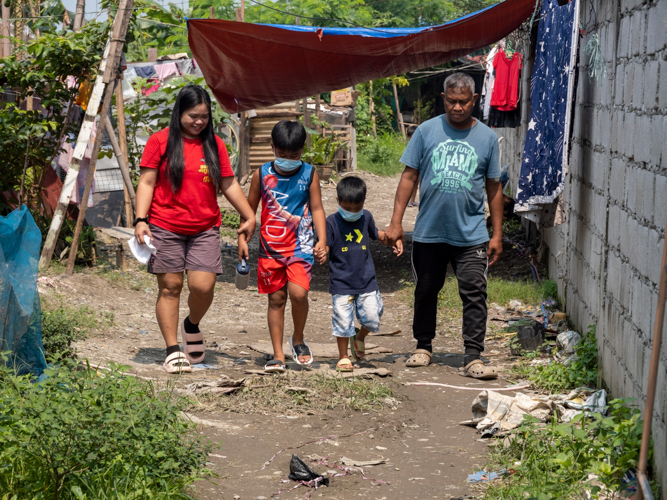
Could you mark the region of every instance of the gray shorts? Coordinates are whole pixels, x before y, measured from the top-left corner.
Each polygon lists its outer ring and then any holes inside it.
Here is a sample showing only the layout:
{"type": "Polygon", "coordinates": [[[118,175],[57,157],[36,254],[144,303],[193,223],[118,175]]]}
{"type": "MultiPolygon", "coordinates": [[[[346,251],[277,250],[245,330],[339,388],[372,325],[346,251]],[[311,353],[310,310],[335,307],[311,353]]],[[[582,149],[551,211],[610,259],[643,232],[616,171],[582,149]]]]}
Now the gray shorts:
{"type": "Polygon", "coordinates": [[[149,227],[153,237],[153,244],[158,252],[150,258],[147,268],[148,272],[153,274],[172,273],[179,273],[185,270],[200,271],[222,274],[222,265],[219,227],[215,227],[194,235],[187,235],[175,233],[149,223],[149,227]]]}

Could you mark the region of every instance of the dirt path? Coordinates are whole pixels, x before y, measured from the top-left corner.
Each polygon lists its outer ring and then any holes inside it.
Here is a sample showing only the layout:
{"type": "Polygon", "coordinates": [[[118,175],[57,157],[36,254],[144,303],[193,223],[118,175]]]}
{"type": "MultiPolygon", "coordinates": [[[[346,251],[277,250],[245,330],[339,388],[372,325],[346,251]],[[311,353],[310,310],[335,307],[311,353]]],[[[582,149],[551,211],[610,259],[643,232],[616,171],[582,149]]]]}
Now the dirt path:
{"type": "MultiPolygon", "coordinates": [[[[393,395],[364,410],[349,409],[352,404],[333,405],[304,403],[303,407],[273,405],[272,393],[265,394],[266,408],[256,404],[249,409],[216,404],[216,399],[236,396],[194,396],[191,414],[219,425],[204,425],[200,431],[217,443],[209,462],[219,477],[210,482],[198,482],[194,496],[203,499],[267,499],[281,490],[280,499],[306,498],[307,490],[286,481],[292,451],[309,463],[308,455],[327,457],[329,466],[311,463],[316,472],[342,471],[331,467],[345,456],[357,460],[386,459],[386,464],[364,469],[366,480],[358,472],[331,479],[331,485],[309,493],[311,498],[347,498],[359,496],[372,499],[455,498],[472,493],[466,475],[484,466],[487,447],[475,430],[458,424],[471,417],[470,406],[478,391],[403,385],[411,381],[432,381],[471,388],[509,386],[504,379],[484,383],[457,376],[463,359],[461,336],[441,333],[436,337],[434,363],[425,370],[406,369],[404,362],[413,348],[409,251],[397,260],[388,249],[373,243],[372,250],[385,305],[382,332],[402,331],[396,336],[373,336],[371,342],[392,352],[370,355],[366,367],[389,369],[391,376],[366,383],[392,389],[393,395]],[[331,438],[319,443],[300,445],[327,437],[331,438]],[[277,451],[285,449],[281,454],[267,464],[277,451]]],[[[155,279],[134,263],[128,273],[90,271],[76,274],[55,289],[40,285],[40,290],[49,303],[62,302],[64,295],[76,289],[77,304],[115,313],[114,326],[99,331],[78,346],[80,356],[94,363],[121,363],[129,366],[132,373],[159,380],[168,379],[160,367],[164,359],[164,346],[154,314],[156,290],[155,279]]],[[[234,378],[262,376],[246,374],[247,369],[259,370],[264,365],[263,355],[247,346],[251,344],[270,344],[266,320],[266,298],[256,294],[256,277],[251,273],[251,287],[241,292],[233,286],[236,247],[230,246],[223,250],[224,274],[217,285],[213,306],[200,325],[207,341],[207,364],[215,369],[200,369],[175,381],[178,388],[197,381],[213,381],[224,375],[234,378]]],[[[306,332],[307,342],[334,344],[330,331],[331,300],[328,290],[328,266],[314,266],[310,310],[306,332]]],[[[382,229],[389,223],[398,178],[382,178],[365,174],[369,189],[367,206],[382,229]]],[[[489,338],[485,355],[493,361],[509,363],[503,337],[489,338]]],[[[336,211],[335,187],[324,187],[323,196],[327,214],[336,211]]],[[[317,357],[312,370],[332,372],[335,360],[317,357]]],[[[417,211],[409,208],[404,229],[411,231],[417,211]]],[[[187,314],[187,290],[183,291],[181,313],[187,314]]],[[[256,263],[258,241],[255,237],[250,260],[256,263]]],[[[309,374],[294,370],[295,385],[309,374]]],[[[502,272],[514,272],[513,261],[509,257],[502,272]]],[[[286,321],[286,340],[292,332],[290,321],[286,321]]]]}

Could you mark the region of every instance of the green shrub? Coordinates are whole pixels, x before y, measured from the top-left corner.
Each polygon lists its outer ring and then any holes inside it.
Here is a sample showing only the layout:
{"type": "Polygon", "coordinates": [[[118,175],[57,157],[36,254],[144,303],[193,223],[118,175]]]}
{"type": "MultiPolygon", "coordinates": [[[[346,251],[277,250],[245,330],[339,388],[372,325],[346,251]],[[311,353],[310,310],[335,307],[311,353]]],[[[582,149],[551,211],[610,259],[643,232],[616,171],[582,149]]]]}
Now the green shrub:
{"type": "Polygon", "coordinates": [[[113,324],[113,314],[106,313],[100,320],[94,310],[86,306],[78,308],[60,308],[49,311],[42,311],[42,339],[46,358],[75,358],[75,350],[72,346],[72,343],[81,341],[87,338],[88,329],[100,326],[113,324]]]}
{"type": "Polygon", "coordinates": [[[575,358],[567,366],[559,362],[552,361],[547,364],[537,365],[530,365],[526,362],[515,365],[511,368],[517,375],[530,381],[540,388],[551,393],[560,393],[584,386],[594,387],[597,383],[598,375],[598,365],[597,361],[598,353],[594,326],[590,326],[587,332],[575,347],[575,358]]]}
{"type": "Polygon", "coordinates": [[[100,499],[189,498],[183,492],[185,487],[203,474],[208,447],[178,415],[185,407],[185,401],[171,393],[158,393],[152,384],[123,374],[117,366],[103,373],[90,369],[76,371],[74,363],[65,361],[58,369],[47,369],[46,379],[37,383],[27,377],[13,375],[10,370],[0,365],[0,488],[6,499],[100,499]]]}
{"type": "Polygon", "coordinates": [[[358,169],[382,176],[393,176],[399,174],[404,170],[404,165],[400,164],[400,159],[404,151],[407,144],[399,135],[387,133],[375,139],[369,136],[359,143],[358,169]]]}
{"type": "Polygon", "coordinates": [[[234,229],[238,229],[240,226],[240,215],[236,212],[232,210],[223,209],[221,209],[222,219],[222,226],[234,229]]]}

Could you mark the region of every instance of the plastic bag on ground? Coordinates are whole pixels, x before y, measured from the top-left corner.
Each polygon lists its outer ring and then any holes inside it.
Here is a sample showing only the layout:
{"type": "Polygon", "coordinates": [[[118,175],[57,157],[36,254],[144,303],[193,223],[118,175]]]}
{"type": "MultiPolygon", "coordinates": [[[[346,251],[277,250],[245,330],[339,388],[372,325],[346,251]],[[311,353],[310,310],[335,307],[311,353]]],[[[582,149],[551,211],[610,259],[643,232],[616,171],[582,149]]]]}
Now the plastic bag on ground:
{"type": "Polygon", "coordinates": [[[28,209],[24,206],[11,212],[7,217],[0,217],[0,351],[11,353],[7,362],[19,374],[32,373],[39,376],[44,370],[46,366],[42,341],[42,322],[39,295],[37,291],[37,282],[38,264],[41,240],[41,233],[28,209]]]}
{"type": "Polygon", "coordinates": [[[570,330],[559,334],[556,338],[556,342],[559,349],[563,354],[569,355],[574,353],[574,349],[576,345],[580,342],[581,338],[580,334],[576,331],[570,330]]]}
{"type": "Polygon", "coordinates": [[[328,486],[330,480],[315,472],[295,454],[293,454],[290,463],[290,473],[288,477],[290,480],[308,482],[317,480],[317,485],[323,485],[328,486]]]}
{"type": "Polygon", "coordinates": [[[496,426],[501,430],[510,430],[519,426],[523,421],[524,415],[529,414],[542,422],[546,422],[550,415],[557,411],[556,404],[552,401],[532,398],[522,393],[517,393],[515,397],[508,396],[492,391],[485,390],[478,395],[473,402],[472,406],[473,418],[482,418],[476,427],[479,431],[496,426]]]}

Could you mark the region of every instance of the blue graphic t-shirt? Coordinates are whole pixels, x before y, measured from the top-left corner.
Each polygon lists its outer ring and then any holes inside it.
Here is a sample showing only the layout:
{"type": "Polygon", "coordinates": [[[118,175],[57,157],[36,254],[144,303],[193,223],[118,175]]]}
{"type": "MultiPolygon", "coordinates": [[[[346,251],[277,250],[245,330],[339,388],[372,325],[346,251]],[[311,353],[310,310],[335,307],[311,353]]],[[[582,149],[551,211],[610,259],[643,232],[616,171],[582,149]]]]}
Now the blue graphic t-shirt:
{"type": "Polygon", "coordinates": [[[355,222],[347,222],[337,213],[328,216],[326,221],[327,245],[330,249],[329,259],[330,265],[330,282],[329,293],[334,294],[346,294],[351,295],[367,293],[378,290],[375,270],[370,250],[369,239],[378,240],[378,231],[371,213],[367,210],[363,210],[363,216],[355,222]]]}
{"type": "Polygon", "coordinates": [[[413,236],[414,241],[425,243],[446,243],[456,246],[471,246],[489,241],[484,214],[485,178],[496,179],[500,177],[498,137],[491,129],[477,120],[471,128],[464,130],[454,129],[442,115],[424,122],[417,128],[400,161],[408,167],[420,170],[420,205],[413,236]]]}

